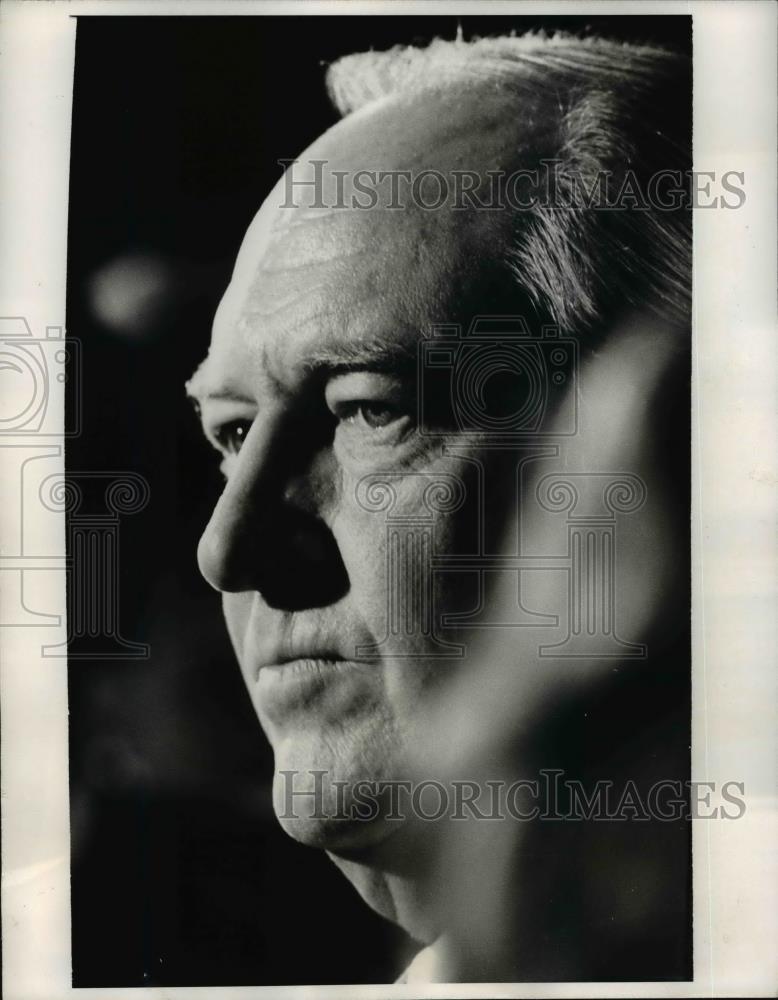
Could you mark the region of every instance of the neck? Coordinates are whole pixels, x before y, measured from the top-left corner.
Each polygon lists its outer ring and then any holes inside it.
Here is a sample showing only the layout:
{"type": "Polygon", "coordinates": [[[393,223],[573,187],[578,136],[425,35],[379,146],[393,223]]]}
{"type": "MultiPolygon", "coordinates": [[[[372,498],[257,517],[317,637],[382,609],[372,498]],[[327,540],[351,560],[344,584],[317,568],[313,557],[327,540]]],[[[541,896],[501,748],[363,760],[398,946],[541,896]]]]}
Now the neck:
{"type": "Polygon", "coordinates": [[[426,945],[435,940],[440,931],[432,887],[434,875],[433,850],[430,844],[408,844],[408,837],[396,835],[366,850],[334,853],[328,852],[329,857],[352,884],[368,905],[383,917],[397,924],[416,941],[426,945]]]}

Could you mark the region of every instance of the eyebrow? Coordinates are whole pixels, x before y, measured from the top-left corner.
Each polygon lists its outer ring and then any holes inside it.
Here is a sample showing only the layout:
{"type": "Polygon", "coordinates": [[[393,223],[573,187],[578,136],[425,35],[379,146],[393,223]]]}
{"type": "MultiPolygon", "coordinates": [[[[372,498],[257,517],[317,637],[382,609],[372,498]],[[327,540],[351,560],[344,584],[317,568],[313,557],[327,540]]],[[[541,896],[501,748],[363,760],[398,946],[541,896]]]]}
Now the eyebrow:
{"type": "MultiPolygon", "coordinates": [[[[307,373],[335,376],[343,373],[366,370],[384,372],[407,370],[416,360],[417,354],[415,347],[401,340],[390,342],[378,339],[358,342],[337,341],[307,353],[302,366],[307,373]]],[[[223,400],[250,404],[254,402],[246,393],[228,383],[207,387],[207,357],[197,368],[185,385],[186,394],[197,410],[201,400],[223,400]]],[[[265,378],[277,382],[268,370],[267,360],[263,366],[265,378]]],[[[262,357],[266,359],[266,350],[262,357]]]]}
{"type": "Polygon", "coordinates": [[[392,371],[407,368],[417,357],[416,348],[401,340],[389,342],[383,340],[376,339],[366,342],[338,342],[313,351],[306,357],[305,366],[308,371],[318,371],[322,370],[335,374],[342,372],[363,370],[392,371]]]}
{"type": "Polygon", "coordinates": [[[206,374],[207,370],[207,357],[195,370],[192,375],[185,383],[184,387],[187,396],[199,413],[201,400],[224,400],[251,404],[252,400],[244,392],[228,383],[211,387],[208,387],[206,374]]]}
{"type": "Polygon", "coordinates": [[[222,400],[249,403],[254,401],[244,393],[227,387],[225,388],[206,392],[201,395],[187,391],[187,395],[195,404],[201,398],[212,400],[222,400]]]}

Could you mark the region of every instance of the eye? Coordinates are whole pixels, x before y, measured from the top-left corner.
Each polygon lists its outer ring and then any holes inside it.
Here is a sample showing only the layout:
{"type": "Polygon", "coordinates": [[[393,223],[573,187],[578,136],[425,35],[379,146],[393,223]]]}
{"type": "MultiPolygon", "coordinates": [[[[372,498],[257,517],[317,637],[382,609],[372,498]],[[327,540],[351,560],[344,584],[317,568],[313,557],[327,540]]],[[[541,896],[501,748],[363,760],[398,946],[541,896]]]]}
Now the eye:
{"type": "Polygon", "coordinates": [[[337,415],[341,422],[364,425],[372,430],[379,430],[387,427],[396,421],[402,419],[405,415],[400,408],[382,401],[361,400],[344,403],[339,406],[337,415]]]}
{"type": "Polygon", "coordinates": [[[348,441],[352,447],[369,446],[388,446],[400,444],[413,429],[413,401],[405,380],[396,375],[364,371],[354,371],[333,377],[327,385],[325,393],[326,402],[337,423],[337,432],[343,442],[348,441]]]}
{"type": "Polygon", "coordinates": [[[223,424],[213,431],[213,437],[218,447],[227,455],[236,455],[240,451],[244,441],[252,425],[252,421],[246,420],[235,420],[223,424]]]}

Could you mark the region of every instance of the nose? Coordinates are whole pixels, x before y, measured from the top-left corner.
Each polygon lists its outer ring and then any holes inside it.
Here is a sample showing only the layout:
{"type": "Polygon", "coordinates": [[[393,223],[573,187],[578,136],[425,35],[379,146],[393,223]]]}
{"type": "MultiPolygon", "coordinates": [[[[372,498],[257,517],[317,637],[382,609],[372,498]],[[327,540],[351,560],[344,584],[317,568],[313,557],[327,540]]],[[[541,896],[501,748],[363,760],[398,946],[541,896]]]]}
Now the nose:
{"type": "Polygon", "coordinates": [[[303,435],[289,433],[280,415],[255,419],[198,546],[198,561],[201,573],[209,584],[221,592],[257,591],[269,606],[292,611],[331,604],[348,590],[348,577],[336,540],[322,516],[327,496],[327,459],[311,452],[310,443],[302,448],[303,435]]]}

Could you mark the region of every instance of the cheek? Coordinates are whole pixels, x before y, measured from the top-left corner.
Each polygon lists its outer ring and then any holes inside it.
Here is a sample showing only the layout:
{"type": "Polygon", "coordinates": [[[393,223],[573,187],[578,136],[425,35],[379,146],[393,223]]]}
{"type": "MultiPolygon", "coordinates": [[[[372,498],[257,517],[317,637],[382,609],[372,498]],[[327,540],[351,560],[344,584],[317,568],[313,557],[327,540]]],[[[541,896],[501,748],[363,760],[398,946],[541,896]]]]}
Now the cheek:
{"type": "MultiPolygon", "coordinates": [[[[434,557],[473,551],[476,504],[469,503],[468,472],[449,464],[439,472],[376,475],[376,490],[360,503],[354,490],[343,494],[351,499],[342,505],[332,527],[350,582],[349,601],[378,640],[387,635],[383,653],[400,658],[403,650],[413,651],[414,659],[434,645],[437,657],[442,649],[437,640],[453,630],[442,625],[443,614],[472,612],[478,605],[477,573],[458,571],[437,572],[433,566],[434,557]],[[435,508],[436,484],[449,484],[455,478],[462,483],[462,504],[447,512],[435,508]],[[383,482],[392,487],[383,492],[383,482]]],[[[415,659],[415,670],[422,665],[415,659]]]]}
{"type": "Polygon", "coordinates": [[[383,613],[386,584],[386,559],[387,525],[384,514],[367,512],[352,502],[343,506],[331,527],[349,579],[349,603],[360,609],[363,617],[374,624],[379,612],[383,613]]]}

